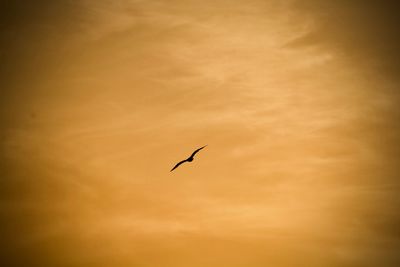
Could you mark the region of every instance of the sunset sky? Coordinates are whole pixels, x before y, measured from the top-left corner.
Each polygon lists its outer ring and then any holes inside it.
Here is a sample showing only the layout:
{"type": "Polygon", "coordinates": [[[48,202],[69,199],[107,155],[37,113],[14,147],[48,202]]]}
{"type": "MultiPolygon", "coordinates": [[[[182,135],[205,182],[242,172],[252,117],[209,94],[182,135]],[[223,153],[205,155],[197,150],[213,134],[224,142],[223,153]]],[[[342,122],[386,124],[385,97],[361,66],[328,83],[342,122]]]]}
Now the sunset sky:
{"type": "Polygon", "coordinates": [[[397,1],[325,0],[68,0],[0,1],[0,234],[1,240],[0,265],[6,267],[338,267],[400,267],[400,7],[397,1]],[[170,172],[175,163],[189,156],[193,150],[207,144],[194,160],[170,172]]]}

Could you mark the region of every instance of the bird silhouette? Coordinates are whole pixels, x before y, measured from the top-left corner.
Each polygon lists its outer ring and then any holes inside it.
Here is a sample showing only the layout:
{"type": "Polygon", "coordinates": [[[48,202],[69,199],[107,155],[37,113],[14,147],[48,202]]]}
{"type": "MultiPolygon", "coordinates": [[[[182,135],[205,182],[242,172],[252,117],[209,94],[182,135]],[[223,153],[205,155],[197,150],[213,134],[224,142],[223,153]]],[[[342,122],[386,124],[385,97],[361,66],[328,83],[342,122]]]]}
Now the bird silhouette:
{"type": "Polygon", "coordinates": [[[197,149],[192,153],[190,157],[186,159],[181,161],[174,166],[171,170],[170,172],[171,172],[179,166],[185,162],[192,162],[196,153],[197,153],[202,149],[206,147],[208,145],[206,145],[202,147],[197,149]]]}

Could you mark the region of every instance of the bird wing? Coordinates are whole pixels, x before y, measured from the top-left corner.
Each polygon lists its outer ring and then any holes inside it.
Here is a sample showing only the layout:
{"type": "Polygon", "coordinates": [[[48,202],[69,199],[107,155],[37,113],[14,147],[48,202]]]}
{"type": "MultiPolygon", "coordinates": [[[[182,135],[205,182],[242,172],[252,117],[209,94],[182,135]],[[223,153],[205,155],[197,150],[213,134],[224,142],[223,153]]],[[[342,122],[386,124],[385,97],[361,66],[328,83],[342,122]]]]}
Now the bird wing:
{"type": "Polygon", "coordinates": [[[195,156],[194,155],[200,151],[202,149],[208,145],[206,145],[204,146],[200,148],[199,148],[193,152],[191,156],[190,155],[191,158],[195,156]]]}
{"type": "Polygon", "coordinates": [[[178,166],[187,161],[187,159],[184,160],[176,164],[170,171],[171,172],[178,167],[178,166]]]}

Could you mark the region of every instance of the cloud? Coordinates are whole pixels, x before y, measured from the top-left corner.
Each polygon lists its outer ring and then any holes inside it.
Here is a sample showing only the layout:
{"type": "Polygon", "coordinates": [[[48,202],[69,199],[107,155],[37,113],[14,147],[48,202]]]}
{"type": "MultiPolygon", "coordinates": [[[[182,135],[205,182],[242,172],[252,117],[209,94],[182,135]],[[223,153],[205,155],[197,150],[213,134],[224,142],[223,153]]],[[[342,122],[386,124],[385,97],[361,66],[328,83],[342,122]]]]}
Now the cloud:
{"type": "Polygon", "coordinates": [[[269,1],[112,1],[2,2],[1,35],[3,54],[0,118],[2,123],[0,163],[2,182],[0,199],[5,259],[8,265],[73,266],[266,266],[377,266],[397,266],[398,257],[395,251],[399,244],[396,209],[398,202],[398,113],[396,39],[394,4],[376,5],[371,2],[269,1]],[[171,165],[200,144],[208,144],[207,149],[194,162],[171,174],[171,165]]]}

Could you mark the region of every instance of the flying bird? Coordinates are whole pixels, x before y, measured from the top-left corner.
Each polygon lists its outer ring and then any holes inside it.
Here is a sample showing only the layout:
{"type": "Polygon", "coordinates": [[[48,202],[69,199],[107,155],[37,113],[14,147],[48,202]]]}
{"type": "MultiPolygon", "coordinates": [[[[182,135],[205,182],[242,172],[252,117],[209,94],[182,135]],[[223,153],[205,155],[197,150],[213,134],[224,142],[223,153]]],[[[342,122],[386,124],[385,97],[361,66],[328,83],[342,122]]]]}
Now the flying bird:
{"type": "Polygon", "coordinates": [[[182,161],[181,161],[174,166],[171,170],[170,172],[171,172],[179,166],[185,162],[192,162],[196,153],[197,153],[202,149],[206,147],[208,145],[206,145],[202,147],[197,149],[192,153],[190,157],[182,161]]]}

